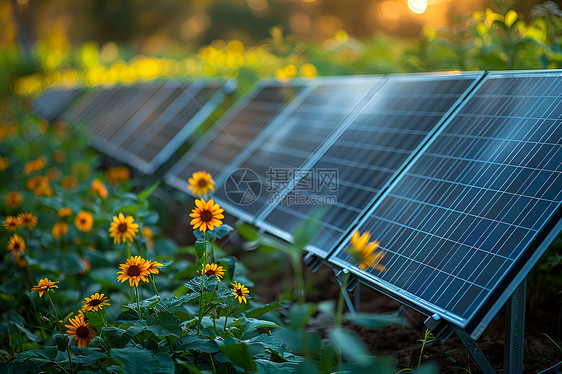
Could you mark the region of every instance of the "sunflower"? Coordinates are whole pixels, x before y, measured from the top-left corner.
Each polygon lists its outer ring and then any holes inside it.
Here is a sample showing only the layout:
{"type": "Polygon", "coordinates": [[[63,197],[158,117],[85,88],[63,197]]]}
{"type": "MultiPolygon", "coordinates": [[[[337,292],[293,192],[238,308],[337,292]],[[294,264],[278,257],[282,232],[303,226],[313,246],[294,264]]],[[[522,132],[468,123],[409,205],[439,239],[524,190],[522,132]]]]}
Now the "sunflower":
{"type": "Polygon", "coordinates": [[[43,293],[47,292],[52,289],[57,288],[56,283],[58,283],[58,281],[51,281],[47,278],[45,278],[40,280],[38,284],[32,287],[31,291],[32,293],[36,291],[38,291],[39,295],[39,297],[42,297],[43,293]]]}
{"type": "Polygon", "coordinates": [[[18,214],[17,218],[18,218],[22,227],[32,227],[37,226],[37,222],[38,220],[36,216],[31,213],[25,212],[27,213],[22,213],[18,214]]]}
{"type": "Polygon", "coordinates": [[[38,188],[42,186],[44,187],[48,187],[49,185],[49,179],[45,176],[38,175],[32,177],[28,179],[26,183],[26,187],[28,190],[32,190],[34,191],[38,188]]]}
{"type": "Polygon", "coordinates": [[[4,221],[3,224],[7,231],[13,231],[17,229],[17,228],[21,226],[21,223],[19,217],[11,216],[7,216],[4,221]]]}
{"type": "Polygon", "coordinates": [[[115,167],[109,168],[106,172],[106,177],[108,181],[112,184],[117,184],[125,182],[129,180],[130,176],[130,171],[127,167],[121,166],[117,167],[115,167]]]}
{"type": "Polygon", "coordinates": [[[232,283],[233,289],[233,294],[235,299],[239,299],[238,300],[241,305],[242,301],[247,304],[247,299],[245,295],[250,293],[247,287],[237,282],[233,282],[235,283],[232,283]]]}
{"type": "Polygon", "coordinates": [[[58,239],[64,236],[68,233],[69,227],[67,223],[62,221],[55,223],[52,229],[52,234],[54,238],[58,239]]]}
{"type": "Polygon", "coordinates": [[[91,185],[91,189],[93,193],[97,195],[102,199],[106,199],[108,195],[108,191],[107,189],[101,181],[97,179],[96,179],[92,181],[91,185]]]}
{"type": "Polygon", "coordinates": [[[192,209],[192,212],[189,216],[193,218],[190,223],[193,227],[194,230],[198,228],[201,231],[205,232],[207,229],[212,230],[216,227],[220,226],[223,222],[219,220],[224,218],[222,212],[224,211],[219,205],[214,203],[212,199],[207,202],[203,199],[198,199],[200,200],[195,200],[196,208],[192,209]]]}
{"type": "Polygon", "coordinates": [[[96,332],[88,322],[86,322],[83,316],[80,314],[73,318],[69,318],[70,325],[64,325],[68,328],[67,333],[75,338],[77,342],[78,347],[88,347],[92,339],[97,336],[96,332]]]}
{"type": "Polygon", "coordinates": [[[20,254],[16,254],[14,257],[14,260],[17,265],[21,268],[22,268],[26,267],[28,263],[27,262],[24,256],[20,254]]]}
{"type": "Polygon", "coordinates": [[[121,212],[119,215],[113,217],[113,221],[110,225],[109,231],[110,233],[110,237],[114,237],[114,243],[116,244],[121,242],[121,239],[125,243],[128,239],[131,243],[139,230],[139,225],[135,223],[133,217],[129,216],[125,217],[121,212]]]}
{"type": "Polygon", "coordinates": [[[47,158],[43,155],[41,155],[41,156],[34,160],[27,162],[24,167],[24,175],[28,175],[37,171],[39,171],[45,167],[47,163],[47,158]]]}
{"type": "Polygon", "coordinates": [[[124,282],[128,280],[131,287],[138,286],[140,280],[141,281],[148,282],[148,276],[150,273],[148,270],[150,266],[150,262],[138,256],[127,259],[126,263],[119,266],[121,271],[117,272],[119,281],[124,282]]]}
{"type": "Polygon", "coordinates": [[[8,207],[12,209],[16,209],[21,205],[22,201],[22,196],[19,192],[15,191],[11,191],[13,192],[8,193],[5,198],[5,202],[8,207]]]}
{"type": "Polygon", "coordinates": [[[20,254],[22,252],[26,249],[26,244],[24,239],[20,236],[16,234],[14,234],[10,239],[7,249],[14,255],[20,254]]]}
{"type": "Polygon", "coordinates": [[[82,310],[85,311],[96,311],[101,310],[103,306],[110,305],[109,303],[110,299],[108,298],[103,294],[96,293],[88,297],[86,297],[84,302],[83,300],[83,305],[82,310]]]}
{"type": "Polygon", "coordinates": [[[72,215],[72,209],[68,207],[64,207],[58,210],[58,216],[62,218],[68,216],[72,215]]]}
{"type": "Polygon", "coordinates": [[[153,232],[149,227],[145,226],[143,226],[142,233],[145,238],[148,239],[147,242],[148,247],[152,248],[154,245],[154,236],[153,232]]]}
{"type": "Polygon", "coordinates": [[[161,263],[152,261],[148,261],[149,263],[149,267],[148,269],[149,273],[154,274],[159,274],[159,270],[158,267],[164,266],[161,263]]]}
{"type": "Polygon", "coordinates": [[[75,218],[74,223],[78,230],[85,232],[87,232],[91,230],[93,225],[93,218],[92,214],[86,211],[80,211],[76,217],[75,218]]]}
{"type": "Polygon", "coordinates": [[[61,182],[61,186],[66,189],[75,189],[78,185],[79,183],[76,177],[75,177],[71,175],[63,178],[61,182]]]}
{"type": "Polygon", "coordinates": [[[224,275],[225,271],[223,267],[214,263],[210,264],[206,264],[203,268],[199,273],[204,275],[209,276],[215,275],[219,281],[221,281],[224,275]]]}
{"type": "Polygon", "coordinates": [[[385,271],[386,269],[383,265],[379,264],[383,257],[384,257],[385,251],[380,251],[376,253],[375,252],[379,244],[377,241],[370,243],[368,243],[371,233],[367,232],[360,236],[359,231],[356,231],[351,238],[351,243],[352,247],[349,252],[359,263],[358,267],[365,271],[369,267],[379,271],[385,271]]]}
{"type": "Polygon", "coordinates": [[[214,183],[215,183],[210,174],[204,171],[201,171],[193,173],[192,177],[188,179],[189,184],[190,184],[188,188],[196,195],[202,196],[208,194],[210,190],[215,191],[214,183]]]}

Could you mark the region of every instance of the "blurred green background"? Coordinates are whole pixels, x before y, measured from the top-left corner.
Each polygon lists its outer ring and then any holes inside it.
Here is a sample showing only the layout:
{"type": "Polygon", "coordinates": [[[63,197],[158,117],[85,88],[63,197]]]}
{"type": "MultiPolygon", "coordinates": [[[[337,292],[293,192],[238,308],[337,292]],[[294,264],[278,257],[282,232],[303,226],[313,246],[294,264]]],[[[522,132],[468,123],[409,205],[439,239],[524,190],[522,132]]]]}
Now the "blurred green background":
{"type": "Polygon", "coordinates": [[[171,0],[150,1],[142,0],[0,0],[0,94],[34,95],[49,86],[68,86],[125,83],[161,77],[196,77],[207,76],[236,77],[249,84],[262,76],[284,79],[330,75],[449,70],[476,70],[557,68],[561,66],[562,14],[559,2],[527,0],[521,2],[473,0],[171,0]]]}

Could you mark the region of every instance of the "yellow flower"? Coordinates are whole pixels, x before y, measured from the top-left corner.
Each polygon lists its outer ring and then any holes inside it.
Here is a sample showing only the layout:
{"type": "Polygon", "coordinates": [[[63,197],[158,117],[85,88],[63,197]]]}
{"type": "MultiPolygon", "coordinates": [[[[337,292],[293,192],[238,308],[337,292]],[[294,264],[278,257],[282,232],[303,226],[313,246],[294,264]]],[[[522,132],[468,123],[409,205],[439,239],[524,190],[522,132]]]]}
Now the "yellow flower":
{"type": "Polygon", "coordinates": [[[87,232],[91,230],[93,226],[93,218],[92,214],[86,211],[80,211],[76,217],[75,218],[74,223],[78,230],[85,232],[87,232]]]}
{"type": "Polygon", "coordinates": [[[38,175],[39,176],[34,176],[28,179],[26,183],[26,188],[33,191],[34,190],[41,186],[47,186],[49,185],[49,181],[47,177],[38,175]]]}
{"type": "Polygon", "coordinates": [[[164,266],[161,263],[152,261],[148,261],[149,263],[149,267],[148,269],[149,273],[154,274],[159,274],[159,270],[158,267],[164,266]]]}
{"type": "Polygon", "coordinates": [[[53,196],[54,192],[52,188],[48,185],[40,185],[33,190],[35,196],[53,196]]]}
{"type": "Polygon", "coordinates": [[[5,198],[5,202],[8,207],[12,209],[16,209],[20,206],[22,201],[22,197],[20,193],[16,191],[11,191],[13,192],[8,193],[5,198]]]}
{"type": "Polygon", "coordinates": [[[109,231],[110,233],[110,237],[114,237],[114,243],[116,244],[122,241],[124,243],[128,240],[132,242],[134,239],[138,231],[139,225],[135,223],[132,216],[125,217],[121,212],[119,215],[113,217],[113,221],[110,225],[109,231]]]}
{"type": "Polygon", "coordinates": [[[10,164],[10,161],[8,157],[0,157],[0,171],[2,171],[8,168],[10,164]]]}
{"type": "Polygon", "coordinates": [[[25,212],[26,213],[22,213],[18,214],[18,219],[22,227],[33,227],[37,225],[37,217],[31,213],[25,212]]]}
{"type": "Polygon", "coordinates": [[[41,170],[46,166],[47,162],[47,158],[43,155],[41,155],[41,156],[34,160],[27,162],[24,167],[24,175],[28,175],[30,174],[41,170]]]}
{"type": "Polygon", "coordinates": [[[110,299],[108,298],[103,294],[95,293],[88,298],[86,296],[85,301],[83,301],[83,305],[82,310],[85,311],[96,311],[100,310],[104,307],[102,306],[110,305],[109,303],[110,299]]]}
{"type": "Polygon", "coordinates": [[[366,232],[361,237],[359,231],[356,231],[351,238],[351,242],[352,248],[348,251],[359,263],[358,267],[365,271],[369,267],[379,271],[385,271],[386,269],[380,262],[386,253],[382,250],[375,253],[375,251],[378,247],[379,243],[377,241],[370,243],[368,243],[370,237],[370,233],[366,232]]]}
{"type": "Polygon", "coordinates": [[[147,247],[152,247],[154,246],[154,242],[153,238],[154,236],[152,231],[149,227],[145,226],[144,226],[142,230],[142,233],[144,237],[148,239],[147,245],[149,246],[147,247]]]}
{"type": "Polygon", "coordinates": [[[58,168],[54,167],[50,167],[46,172],[46,175],[49,181],[52,182],[61,177],[61,172],[58,168]]]}
{"type": "Polygon", "coordinates": [[[235,283],[232,283],[233,289],[233,294],[235,299],[239,299],[238,300],[241,305],[242,302],[247,303],[246,294],[249,294],[249,291],[247,287],[237,282],[233,282],[235,283]]]}
{"type": "Polygon", "coordinates": [[[68,233],[69,227],[67,223],[62,221],[55,223],[52,229],[52,234],[54,238],[58,239],[62,237],[68,233]]]}
{"type": "Polygon", "coordinates": [[[61,186],[66,189],[73,189],[77,187],[79,182],[78,181],[75,177],[70,175],[63,178],[63,179],[61,182],[61,186]]]}
{"type": "Polygon", "coordinates": [[[117,184],[125,182],[129,180],[130,176],[130,172],[128,168],[126,167],[121,166],[119,167],[115,167],[109,168],[106,172],[106,177],[109,182],[113,184],[117,184]]]}
{"type": "Polygon", "coordinates": [[[58,210],[58,216],[62,218],[63,217],[69,216],[73,213],[71,208],[67,207],[64,207],[58,210]]]}
{"type": "Polygon", "coordinates": [[[196,208],[192,209],[192,213],[189,215],[192,219],[190,223],[193,227],[194,230],[198,228],[201,231],[205,232],[207,229],[212,230],[216,227],[220,226],[223,222],[219,220],[224,218],[223,214],[220,214],[224,211],[217,203],[216,205],[212,199],[207,202],[203,199],[199,199],[195,200],[196,208]]]}
{"type": "Polygon", "coordinates": [[[199,273],[204,275],[209,276],[215,275],[217,277],[218,281],[221,281],[224,275],[225,271],[223,267],[214,263],[210,264],[206,264],[203,268],[199,273]]]}
{"type": "Polygon", "coordinates": [[[107,189],[100,180],[96,179],[92,181],[91,187],[92,191],[102,199],[106,199],[108,195],[108,191],[107,189]]]}
{"type": "Polygon", "coordinates": [[[196,195],[202,196],[208,194],[210,190],[215,191],[214,181],[209,173],[202,171],[193,173],[192,177],[188,179],[189,184],[190,184],[188,188],[196,195]]]}
{"type": "Polygon", "coordinates": [[[27,266],[27,262],[25,258],[22,254],[17,254],[14,256],[14,260],[17,265],[21,268],[23,268],[27,266]]]}
{"type": "Polygon", "coordinates": [[[43,293],[47,292],[52,289],[58,288],[59,287],[55,284],[59,282],[57,281],[51,281],[47,278],[45,278],[40,280],[38,284],[32,287],[31,291],[32,293],[36,291],[39,293],[39,297],[42,297],[43,293]]]}
{"type": "Polygon", "coordinates": [[[60,150],[56,150],[53,155],[55,161],[59,163],[61,163],[66,159],[66,155],[64,151],[60,150]]]}
{"type": "Polygon", "coordinates": [[[3,224],[7,231],[12,231],[16,230],[19,227],[21,226],[21,222],[19,218],[20,217],[11,216],[7,216],[4,221],[3,224]]]}
{"type": "Polygon", "coordinates": [[[78,347],[88,347],[92,339],[97,336],[96,332],[89,323],[85,319],[83,314],[79,314],[73,318],[69,318],[70,325],[64,325],[68,328],[67,333],[77,340],[78,347]]]}
{"type": "Polygon", "coordinates": [[[10,239],[7,249],[8,250],[14,255],[16,255],[22,253],[26,248],[26,244],[24,239],[20,236],[16,234],[14,234],[10,239]]]}
{"type": "Polygon", "coordinates": [[[126,263],[119,266],[121,271],[117,272],[119,281],[124,282],[128,280],[131,287],[137,286],[141,280],[144,282],[149,282],[148,277],[150,273],[148,270],[150,266],[150,262],[138,256],[127,259],[126,263]]]}

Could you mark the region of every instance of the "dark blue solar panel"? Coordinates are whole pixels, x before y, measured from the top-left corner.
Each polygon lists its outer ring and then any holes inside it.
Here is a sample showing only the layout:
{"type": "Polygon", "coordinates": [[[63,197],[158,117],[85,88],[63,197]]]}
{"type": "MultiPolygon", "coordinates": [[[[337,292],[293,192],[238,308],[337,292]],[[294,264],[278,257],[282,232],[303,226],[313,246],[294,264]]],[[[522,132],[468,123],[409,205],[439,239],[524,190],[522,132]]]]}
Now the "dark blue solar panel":
{"type": "Polygon", "coordinates": [[[51,122],[59,118],[61,115],[81,93],[81,89],[77,88],[71,89],[52,89],[40,94],[33,102],[35,110],[41,117],[46,119],[51,122]]]}
{"type": "Polygon", "coordinates": [[[216,179],[224,171],[234,158],[242,152],[268,125],[301,91],[306,85],[301,82],[293,82],[289,84],[283,84],[276,82],[269,82],[259,86],[239,102],[201,139],[176,163],[165,176],[166,182],[185,192],[189,192],[187,179],[196,171],[207,171],[216,179]]]}
{"type": "Polygon", "coordinates": [[[288,182],[292,179],[292,170],[301,167],[339,128],[343,121],[351,115],[369,92],[380,82],[379,78],[339,78],[319,80],[311,82],[313,88],[301,103],[296,106],[280,121],[276,122],[268,137],[253,145],[253,149],[247,151],[244,160],[234,160],[224,178],[217,180],[219,187],[213,196],[224,205],[228,206],[229,210],[240,216],[253,217],[268,204],[270,199],[283,188],[283,183],[288,182]],[[239,201],[245,196],[248,173],[257,180],[251,182],[261,183],[261,192],[249,200],[239,201]],[[230,173],[236,169],[248,171],[247,173],[230,173]]]}
{"type": "Polygon", "coordinates": [[[391,77],[362,108],[360,112],[316,162],[308,166],[310,170],[301,183],[295,185],[282,203],[278,205],[258,224],[290,240],[290,233],[294,232],[300,223],[322,205],[328,206],[321,220],[322,229],[312,242],[309,250],[324,257],[340,242],[341,238],[366,210],[374,199],[400,168],[411,156],[413,151],[421,146],[426,138],[467,93],[481,74],[451,76],[427,75],[401,76],[391,77]]]}
{"type": "Polygon", "coordinates": [[[386,253],[382,262],[387,270],[382,272],[369,268],[364,272],[358,268],[342,246],[329,260],[350,269],[374,285],[431,313],[437,313],[477,337],[560,229],[562,190],[562,78],[560,73],[542,74],[491,74],[465,105],[410,166],[360,223],[359,232],[368,231],[386,253]]]}

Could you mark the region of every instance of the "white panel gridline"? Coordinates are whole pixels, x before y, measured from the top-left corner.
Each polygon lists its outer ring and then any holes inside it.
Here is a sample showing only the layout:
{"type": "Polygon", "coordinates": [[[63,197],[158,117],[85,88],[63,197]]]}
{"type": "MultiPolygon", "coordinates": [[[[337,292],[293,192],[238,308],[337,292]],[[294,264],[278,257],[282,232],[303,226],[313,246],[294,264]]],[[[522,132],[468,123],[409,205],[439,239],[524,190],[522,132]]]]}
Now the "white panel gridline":
{"type": "Polygon", "coordinates": [[[552,227],[559,214],[562,197],[562,80],[561,74],[513,75],[490,75],[482,86],[411,166],[360,225],[359,232],[370,231],[372,240],[380,241],[380,248],[386,252],[382,263],[388,270],[380,272],[370,268],[365,271],[360,271],[342,246],[329,260],[343,266],[433,313],[438,313],[462,327],[475,329],[475,316],[490,318],[489,313],[481,310],[485,304],[497,308],[506,300],[499,300],[500,295],[505,298],[506,277],[514,278],[530,253],[525,253],[544,228],[552,227]]]}

